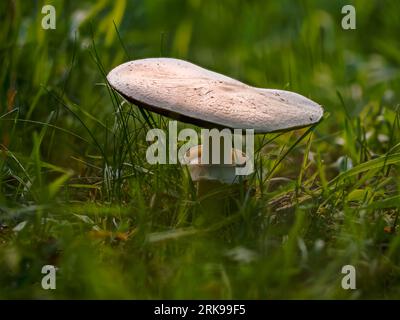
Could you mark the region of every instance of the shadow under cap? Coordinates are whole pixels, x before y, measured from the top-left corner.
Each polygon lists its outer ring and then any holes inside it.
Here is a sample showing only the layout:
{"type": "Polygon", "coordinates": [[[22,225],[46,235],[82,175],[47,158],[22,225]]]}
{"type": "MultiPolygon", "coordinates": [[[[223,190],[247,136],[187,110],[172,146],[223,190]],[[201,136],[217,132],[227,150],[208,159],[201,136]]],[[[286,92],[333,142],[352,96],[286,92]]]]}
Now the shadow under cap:
{"type": "Polygon", "coordinates": [[[281,90],[257,88],[245,84],[239,81],[215,72],[203,68],[183,60],[168,58],[148,58],[125,63],[111,70],[107,77],[108,81],[113,88],[129,101],[139,106],[177,120],[208,128],[253,129],[257,133],[264,133],[282,131],[305,127],[319,122],[323,115],[323,110],[320,105],[305,97],[293,92],[281,90]]]}

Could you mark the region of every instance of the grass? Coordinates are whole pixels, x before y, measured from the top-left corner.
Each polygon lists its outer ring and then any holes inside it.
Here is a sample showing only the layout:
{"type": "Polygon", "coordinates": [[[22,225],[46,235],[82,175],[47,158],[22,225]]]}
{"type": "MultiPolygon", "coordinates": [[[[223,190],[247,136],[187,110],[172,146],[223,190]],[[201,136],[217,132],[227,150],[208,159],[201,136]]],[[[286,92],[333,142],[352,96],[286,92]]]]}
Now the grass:
{"type": "Polygon", "coordinates": [[[398,233],[400,141],[399,93],[400,89],[400,49],[397,39],[399,4],[395,1],[350,1],[357,9],[357,30],[343,30],[341,8],[347,1],[214,2],[210,1],[110,1],[49,1],[57,10],[57,30],[42,30],[41,25],[43,1],[31,2],[14,0],[0,3],[0,298],[149,299],[161,298],[254,299],[395,299],[400,297],[400,238],[398,233]],[[149,128],[157,127],[167,130],[167,119],[132,106],[107,87],[104,75],[115,66],[130,59],[158,56],[182,58],[256,86],[293,90],[322,103],[326,112],[323,121],[315,127],[282,134],[259,135],[256,139],[256,171],[248,183],[250,192],[237,196],[237,207],[218,220],[199,224],[199,200],[186,168],[179,165],[148,165],[145,156],[147,146],[145,135],[149,128]],[[41,267],[47,264],[57,265],[57,290],[41,289],[41,267]],[[341,268],[349,264],[355,266],[357,273],[357,290],[343,290],[341,268]]]}

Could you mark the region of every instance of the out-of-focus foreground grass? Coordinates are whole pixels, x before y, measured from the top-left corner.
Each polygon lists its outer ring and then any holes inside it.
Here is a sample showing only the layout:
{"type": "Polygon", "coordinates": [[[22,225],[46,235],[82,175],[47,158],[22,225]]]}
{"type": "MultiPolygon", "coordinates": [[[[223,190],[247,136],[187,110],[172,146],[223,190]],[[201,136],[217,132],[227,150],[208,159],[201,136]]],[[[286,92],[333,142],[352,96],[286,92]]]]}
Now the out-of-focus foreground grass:
{"type": "MultiPolygon", "coordinates": [[[[341,9],[348,1],[90,1],[0,1],[0,298],[252,298],[400,298],[400,239],[397,226],[400,202],[399,189],[400,133],[398,106],[400,87],[400,44],[398,40],[400,3],[396,1],[350,1],[356,7],[357,30],[343,30],[341,9]],[[130,59],[160,56],[185,59],[256,86],[296,91],[322,104],[326,111],[325,119],[313,131],[301,130],[277,136],[273,134],[257,137],[256,173],[248,181],[254,194],[237,198],[238,209],[217,221],[198,225],[192,223],[200,205],[186,168],[179,165],[150,166],[145,160],[147,123],[137,107],[113,99],[103,77],[111,68],[130,59]],[[48,263],[57,266],[57,290],[43,290],[41,268],[48,263]],[[343,290],[341,268],[349,263],[357,269],[357,290],[343,290]],[[43,30],[41,9],[44,4],[54,4],[57,13],[56,30],[43,30]]],[[[166,119],[153,115],[156,125],[164,128],[166,119]]]]}

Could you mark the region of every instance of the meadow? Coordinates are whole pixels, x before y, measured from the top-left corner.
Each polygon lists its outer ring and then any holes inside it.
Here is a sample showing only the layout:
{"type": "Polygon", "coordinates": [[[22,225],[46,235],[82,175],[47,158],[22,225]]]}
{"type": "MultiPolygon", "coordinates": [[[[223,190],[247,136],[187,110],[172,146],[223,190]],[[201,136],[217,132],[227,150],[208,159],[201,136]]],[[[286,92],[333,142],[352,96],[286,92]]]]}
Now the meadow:
{"type": "MultiPolygon", "coordinates": [[[[0,0],[0,299],[396,299],[400,298],[399,174],[400,156],[400,44],[398,40],[400,3],[394,0],[374,1],[323,1],[319,0],[245,1],[156,0],[40,1],[0,0]],[[248,192],[241,192],[232,211],[206,221],[201,219],[200,200],[186,167],[179,164],[151,165],[146,160],[146,132],[154,126],[168,131],[167,118],[140,109],[124,100],[108,86],[105,76],[112,68],[126,61],[149,57],[172,57],[187,60],[254,86],[295,91],[324,106],[324,118],[318,125],[285,133],[256,135],[255,173],[247,181],[248,192]],[[57,290],[44,290],[41,285],[43,265],[57,266],[57,290]],[[356,30],[343,30],[341,8],[350,3],[356,8],[356,30]],[[41,9],[46,4],[54,5],[56,12],[56,29],[43,30],[41,9]],[[353,265],[356,271],[356,290],[344,290],[341,285],[344,265],[353,265]]],[[[179,122],[179,128],[200,128],[179,122]]],[[[216,196],[223,199],[225,192],[222,188],[216,196]]]]}

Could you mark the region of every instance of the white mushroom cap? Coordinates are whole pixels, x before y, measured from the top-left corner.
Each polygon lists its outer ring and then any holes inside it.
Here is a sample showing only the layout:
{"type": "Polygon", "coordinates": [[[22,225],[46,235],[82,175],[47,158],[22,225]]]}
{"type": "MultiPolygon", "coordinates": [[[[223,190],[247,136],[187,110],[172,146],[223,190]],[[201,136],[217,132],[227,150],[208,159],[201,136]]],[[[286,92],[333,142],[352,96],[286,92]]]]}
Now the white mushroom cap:
{"type": "Polygon", "coordinates": [[[110,85],[128,100],[140,106],[181,121],[191,123],[205,127],[213,127],[237,129],[253,129],[257,133],[263,133],[281,131],[308,126],[319,122],[323,114],[323,110],[320,105],[296,93],[280,90],[256,88],[226,76],[208,70],[183,60],[168,58],[147,58],[149,59],[136,60],[125,63],[113,69],[107,76],[110,85]]]}

